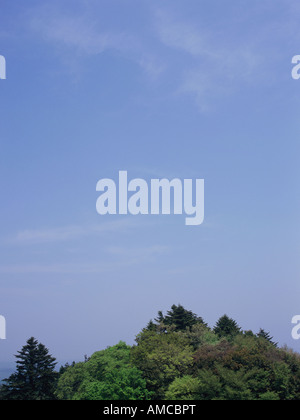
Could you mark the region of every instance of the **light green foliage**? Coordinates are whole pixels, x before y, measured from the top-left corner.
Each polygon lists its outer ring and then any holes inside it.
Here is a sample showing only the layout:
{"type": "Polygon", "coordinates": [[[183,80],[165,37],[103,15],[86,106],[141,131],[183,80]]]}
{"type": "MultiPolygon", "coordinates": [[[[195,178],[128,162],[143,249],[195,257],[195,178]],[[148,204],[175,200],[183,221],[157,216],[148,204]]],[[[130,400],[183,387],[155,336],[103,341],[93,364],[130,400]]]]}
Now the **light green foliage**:
{"type": "Polygon", "coordinates": [[[101,381],[105,380],[107,374],[112,371],[118,369],[124,368],[129,366],[130,362],[130,350],[132,349],[123,342],[121,342],[114,346],[98,352],[94,353],[86,364],[85,368],[89,375],[95,379],[101,381]]]}
{"type": "Polygon", "coordinates": [[[59,373],[54,372],[55,359],[50,356],[46,348],[31,338],[18,356],[19,364],[16,374],[12,375],[0,389],[0,399],[49,399],[53,397],[63,400],[144,400],[148,399],[163,400],[272,400],[300,400],[300,355],[286,348],[279,349],[270,334],[261,329],[258,334],[242,330],[235,321],[227,316],[220,318],[213,330],[197,315],[181,306],[174,305],[165,317],[161,311],[136,338],[136,345],[131,347],[122,342],[117,345],[95,353],[83,363],[62,366],[59,373]]]}
{"type": "Polygon", "coordinates": [[[132,354],[133,363],[143,372],[144,376],[147,381],[148,389],[154,392],[154,396],[159,399],[163,397],[168,387],[176,378],[187,374],[189,369],[192,365],[193,361],[193,350],[187,338],[181,334],[175,332],[169,333],[159,333],[151,331],[145,331],[137,337],[137,346],[133,347],[132,354]]]}
{"type": "Polygon", "coordinates": [[[186,331],[179,333],[181,334],[187,338],[189,342],[192,346],[194,350],[198,349],[202,346],[207,344],[210,345],[215,345],[219,343],[220,341],[219,337],[205,325],[203,324],[197,324],[188,329],[187,327],[186,331]]]}
{"type": "Polygon", "coordinates": [[[277,363],[274,368],[274,388],[279,396],[281,400],[287,400],[291,398],[291,377],[292,377],[290,368],[284,363],[277,363]]]}
{"type": "Polygon", "coordinates": [[[56,395],[59,400],[72,400],[79,390],[84,382],[91,380],[91,378],[87,371],[84,363],[78,363],[73,366],[69,367],[65,372],[59,379],[56,392],[56,395]]]}
{"type": "Polygon", "coordinates": [[[270,335],[262,330],[257,335],[250,331],[243,332],[235,321],[226,316],[219,320],[213,331],[196,315],[180,306],[173,306],[166,316],[161,312],[155,322],[150,322],[147,327],[137,336],[136,343],[132,348],[121,342],[117,345],[96,353],[85,363],[76,364],[65,371],[59,379],[56,394],[59,399],[98,400],[162,399],[179,400],[300,400],[300,355],[289,350],[277,348],[270,335]]]}
{"type": "Polygon", "coordinates": [[[199,392],[199,379],[188,375],[183,377],[175,379],[169,387],[166,393],[165,398],[168,400],[193,400],[197,399],[197,396],[199,392]]]}
{"type": "Polygon", "coordinates": [[[121,341],[118,345],[96,353],[85,363],[80,363],[68,368],[64,374],[59,379],[57,390],[57,396],[59,399],[88,400],[119,400],[142,399],[147,399],[150,395],[146,388],[146,382],[142,377],[142,373],[135,367],[131,366],[130,361],[130,354],[131,348],[121,341]]]}
{"type": "Polygon", "coordinates": [[[142,377],[141,373],[136,367],[128,368],[123,367],[120,369],[115,369],[109,372],[105,376],[105,380],[101,381],[85,381],[82,385],[80,392],[75,395],[74,399],[83,400],[142,400],[150,398],[150,393],[146,391],[146,382],[142,377]]]}

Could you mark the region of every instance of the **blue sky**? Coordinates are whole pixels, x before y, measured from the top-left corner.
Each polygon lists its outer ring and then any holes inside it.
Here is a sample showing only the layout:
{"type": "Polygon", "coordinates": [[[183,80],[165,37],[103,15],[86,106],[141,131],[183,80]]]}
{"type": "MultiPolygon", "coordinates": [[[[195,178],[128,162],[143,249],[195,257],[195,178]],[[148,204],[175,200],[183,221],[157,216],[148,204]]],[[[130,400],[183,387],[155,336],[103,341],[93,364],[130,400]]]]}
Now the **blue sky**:
{"type": "Polygon", "coordinates": [[[187,0],[122,0],[2,1],[0,20],[0,52],[7,60],[7,80],[0,80],[0,194],[0,312],[7,320],[7,341],[0,341],[0,361],[9,362],[29,337],[34,336],[47,345],[58,360],[77,360],[122,339],[132,344],[135,336],[157,312],[179,303],[203,317],[212,327],[224,312],[236,319],[244,329],[268,329],[279,342],[299,350],[299,343],[291,339],[291,318],[300,313],[299,258],[300,211],[299,190],[300,82],[291,79],[292,57],[299,53],[300,2],[289,0],[230,0],[187,0]],[[96,183],[101,177],[117,179],[119,170],[127,170],[130,178],[205,178],[205,223],[199,227],[186,227],[182,216],[99,216],[96,212],[96,183]]]}

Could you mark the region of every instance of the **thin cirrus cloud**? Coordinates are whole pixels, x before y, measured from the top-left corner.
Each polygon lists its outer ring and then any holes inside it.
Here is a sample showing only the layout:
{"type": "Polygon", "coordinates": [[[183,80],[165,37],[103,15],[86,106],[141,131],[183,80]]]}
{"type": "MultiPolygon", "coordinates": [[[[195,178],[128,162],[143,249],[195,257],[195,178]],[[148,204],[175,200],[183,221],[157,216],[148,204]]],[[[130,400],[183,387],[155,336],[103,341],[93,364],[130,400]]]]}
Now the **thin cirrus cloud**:
{"type": "Polygon", "coordinates": [[[181,94],[189,94],[194,96],[198,105],[200,110],[205,111],[210,107],[210,99],[232,93],[237,86],[241,83],[252,81],[255,76],[255,71],[260,62],[261,58],[256,49],[253,45],[245,43],[245,45],[238,39],[230,46],[222,45],[222,40],[216,38],[212,30],[206,29],[201,24],[195,25],[191,22],[184,21],[179,18],[174,18],[170,14],[159,10],[156,15],[156,28],[157,34],[162,44],[176,53],[185,55],[187,59],[181,60],[183,64],[179,70],[180,74],[181,82],[177,92],[181,94]]]}
{"type": "Polygon", "coordinates": [[[65,15],[59,14],[53,9],[46,8],[47,14],[43,8],[34,11],[30,21],[30,29],[47,42],[52,44],[59,48],[63,47],[79,55],[94,56],[102,53],[108,50],[116,51],[126,58],[136,63],[150,78],[154,79],[164,72],[166,67],[163,58],[154,53],[146,48],[140,38],[127,31],[116,32],[103,29],[99,18],[96,12],[92,18],[90,15],[77,16],[71,14],[65,15]]]}
{"type": "Polygon", "coordinates": [[[106,249],[106,256],[112,260],[107,262],[107,257],[102,261],[84,263],[78,262],[43,264],[38,263],[26,264],[0,265],[0,273],[7,274],[70,274],[74,273],[79,274],[95,274],[113,272],[140,265],[141,264],[153,263],[157,258],[162,257],[170,251],[170,248],[166,246],[156,245],[136,248],[114,247],[106,249]]]}
{"type": "Polygon", "coordinates": [[[176,16],[173,10],[152,7],[150,11],[150,24],[137,34],[134,25],[121,30],[103,25],[102,18],[97,5],[93,5],[94,14],[90,10],[80,15],[72,13],[58,13],[58,6],[35,8],[29,21],[31,30],[46,42],[56,47],[59,51],[64,52],[63,61],[69,63],[72,69],[77,56],[94,56],[107,51],[117,51],[119,55],[135,63],[149,79],[157,80],[165,76],[174,81],[173,90],[178,96],[189,95],[194,99],[200,111],[208,111],[218,98],[229,96],[237,90],[241,84],[248,83],[253,84],[262,73],[265,59],[260,52],[261,41],[257,35],[251,34],[244,34],[239,37],[239,28],[234,28],[233,32],[238,34],[231,39],[220,39],[214,28],[209,27],[200,21],[194,22],[192,16],[188,17],[176,16]]]}
{"type": "Polygon", "coordinates": [[[29,245],[62,242],[78,239],[85,237],[99,235],[107,233],[125,233],[129,231],[133,228],[139,226],[137,222],[133,223],[130,219],[126,219],[103,223],[98,225],[80,226],[70,226],[48,229],[25,230],[17,233],[17,234],[10,238],[8,242],[14,245],[29,245]]]}
{"type": "Polygon", "coordinates": [[[107,249],[109,253],[114,256],[123,258],[128,261],[151,261],[156,257],[168,253],[170,249],[168,246],[156,245],[146,247],[138,248],[133,250],[129,248],[119,247],[111,247],[107,249]]]}
{"type": "Polygon", "coordinates": [[[30,20],[30,29],[44,40],[61,50],[69,52],[69,60],[65,54],[63,61],[69,61],[72,68],[74,56],[94,56],[110,50],[116,51],[122,56],[136,63],[150,79],[157,79],[163,76],[175,77],[176,85],[173,90],[180,95],[188,94],[194,96],[198,105],[201,110],[208,108],[209,98],[230,93],[240,81],[250,80],[259,60],[256,49],[244,44],[238,39],[230,46],[223,45],[219,38],[217,40],[212,28],[206,28],[198,22],[196,26],[192,21],[179,17],[174,17],[171,10],[152,9],[152,24],[147,27],[142,34],[136,34],[134,26],[122,31],[108,29],[103,26],[96,6],[94,14],[88,13],[81,15],[59,13],[57,8],[42,7],[34,10],[30,20]],[[179,55],[184,55],[180,63],[178,67],[178,59],[179,55]]]}
{"type": "Polygon", "coordinates": [[[124,50],[133,41],[125,34],[118,34],[106,32],[102,32],[98,30],[96,22],[92,22],[85,17],[67,16],[47,16],[42,15],[36,16],[31,20],[31,28],[41,34],[44,39],[70,48],[75,48],[81,53],[92,55],[99,54],[108,49],[124,50]]]}
{"type": "Polygon", "coordinates": [[[170,14],[160,10],[156,12],[156,30],[161,42],[170,48],[174,48],[196,57],[198,56],[216,57],[214,50],[209,47],[208,38],[207,34],[202,33],[190,23],[182,21],[172,18],[170,14]]]}

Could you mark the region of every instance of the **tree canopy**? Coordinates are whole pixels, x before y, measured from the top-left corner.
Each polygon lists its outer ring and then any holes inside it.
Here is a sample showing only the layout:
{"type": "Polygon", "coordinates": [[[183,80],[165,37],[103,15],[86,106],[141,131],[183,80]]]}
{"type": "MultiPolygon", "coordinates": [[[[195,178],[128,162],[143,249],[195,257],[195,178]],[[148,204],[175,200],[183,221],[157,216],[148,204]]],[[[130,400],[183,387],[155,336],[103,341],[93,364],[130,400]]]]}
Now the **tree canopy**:
{"type": "Polygon", "coordinates": [[[236,336],[240,333],[241,329],[238,325],[236,321],[230,318],[226,315],[223,315],[218,321],[214,329],[215,334],[216,334],[221,338],[233,339],[236,336]]]}
{"type": "Polygon", "coordinates": [[[121,341],[116,345],[95,353],[90,357],[85,357],[83,362],[68,364],[55,371],[55,360],[49,353],[45,346],[31,338],[18,354],[16,373],[6,380],[0,391],[0,399],[15,399],[104,400],[268,400],[300,400],[300,355],[286,348],[279,348],[270,333],[262,329],[257,333],[250,331],[243,331],[236,321],[227,315],[222,316],[217,322],[214,328],[210,328],[201,318],[181,305],[175,305],[164,315],[162,311],[137,335],[135,343],[132,347],[121,341]]]}
{"type": "Polygon", "coordinates": [[[66,369],[59,379],[57,387],[56,394],[59,399],[78,400],[124,400],[147,399],[150,395],[146,388],[146,382],[138,368],[131,363],[131,347],[126,345],[123,341],[116,345],[105,350],[94,353],[85,363],[76,364],[66,369]]]}
{"type": "Polygon", "coordinates": [[[45,400],[54,399],[54,393],[58,374],[55,372],[56,360],[49,353],[48,349],[33,337],[28,340],[26,345],[22,349],[16,356],[17,362],[16,372],[4,381],[4,385],[1,387],[0,398],[10,400],[45,400]]]}
{"type": "Polygon", "coordinates": [[[167,311],[167,315],[165,317],[162,311],[159,311],[156,320],[155,318],[155,323],[151,320],[146,328],[154,330],[156,326],[161,325],[169,326],[173,326],[176,331],[183,331],[187,329],[192,327],[197,324],[204,324],[203,319],[195,314],[191,311],[187,310],[181,305],[173,305],[169,311],[167,311]]]}

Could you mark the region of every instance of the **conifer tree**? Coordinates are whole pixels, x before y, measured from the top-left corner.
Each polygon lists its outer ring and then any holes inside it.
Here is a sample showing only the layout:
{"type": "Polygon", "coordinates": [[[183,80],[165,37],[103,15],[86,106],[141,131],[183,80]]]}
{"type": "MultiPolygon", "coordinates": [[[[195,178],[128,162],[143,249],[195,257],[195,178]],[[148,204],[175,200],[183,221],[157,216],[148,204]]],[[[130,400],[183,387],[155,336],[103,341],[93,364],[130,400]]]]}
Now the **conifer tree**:
{"type": "Polygon", "coordinates": [[[157,324],[164,323],[165,318],[162,311],[159,311],[158,314],[157,318],[155,318],[155,322],[159,323],[157,324]]]}
{"type": "Polygon", "coordinates": [[[170,311],[167,312],[167,316],[165,317],[164,322],[167,325],[173,325],[175,326],[177,331],[183,331],[187,329],[185,328],[191,328],[193,325],[198,324],[204,324],[204,323],[203,319],[199,317],[191,311],[187,310],[181,305],[179,304],[178,306],[174,305],[172,306],[170,311]]]}
{"type": "Polygon", "coordinates": [[[12,374],[8,379],[4,380],[4,384],[1,389],[1,393],[0,398],[3,400],[50,400],[54,399],[54,390],[56,383],[58,374],[55,372],[56,360],[49,353],[47,348],[32,337],[28,340],[26,345],[18,353],[15,357],[17,358],[17,364],[16,373],[12,374]]]}
{"type": "Polygon", "coordinates": [[[241,332],[241,329],[235,321],[227,316],[228,315],[225,315],[219,319],[214,329],[215,334],[216,334],[221,338],[226,338],[231,339],[233,338],[241,332]]]}
{"type": "Polygon", "coordinates": [[[274,347],[278,347],[278,343],[276,343],[273,341],[273,337],[271,337],[270,333],[265,331],[266,330],[260,329],[259,333],[256,335],[260,338],[264,339],[274,346],[274,347]]]}
{"type": "Polygon", "coordinates": [[[157,327],[155,323],[151,320],[150,320],[146,328],[147,331],[156,331],[157,329],[157,327]]]}
{"type": "MultiPolygon", "coordinates": [[[[162,311],[158,311],[158,317],[154,320],[158,324],[163,324],[166,326],[171,326],[175,327],[175,331],[183,331],[197,324],[201,324],[205,325],[203,319],[195,314],[191,311],[187,310],[181,305],[173,305],[169,311],[168,311],[166,316],[164,316],[162,311]]],[[[148,330],[154,330],[152,321],[151,320],[147,327],[148,330]]]]}

